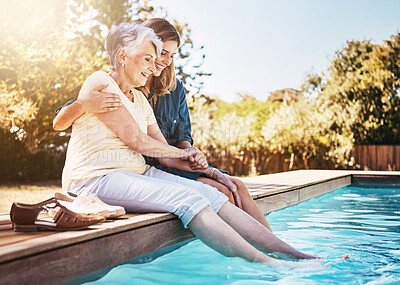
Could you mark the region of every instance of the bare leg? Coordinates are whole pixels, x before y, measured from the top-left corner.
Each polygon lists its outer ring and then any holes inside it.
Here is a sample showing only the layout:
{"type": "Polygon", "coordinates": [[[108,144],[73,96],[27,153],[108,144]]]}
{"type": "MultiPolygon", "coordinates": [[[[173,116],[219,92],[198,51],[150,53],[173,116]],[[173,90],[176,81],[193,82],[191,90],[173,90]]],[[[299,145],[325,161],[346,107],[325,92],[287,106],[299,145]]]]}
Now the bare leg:
{"type": "Polygon", "coordinates": [[[231,181],[237,186],[238,193],[242,201],[242,207],[244,211],[254,218],[260,223],[270,230],[272,233],[272,229],[268,223],[266,218],[260,209],[252,198],[246,186],[241,180],[234,178],[231,177],[231,181]]]}
{"type": "MultiPolygon", "coordinates": [[[[239,195],[242,201],[242,206],[244,211],[254,218],[272,232],[272,231],[265,217],[260,209],[254,201],[250,195],[246,186],[243,182],[235,178],[231,178],[231,180],[237,187],[239,195]]],[[[200,176],[195,180],[216,188],[221,192],[228,196],[230,202],[235,206],[235,201],[232,194],[228,188],[224,185],[212,179],[200,176]]]]}
{"type": "Polygon", "coordinates": [[[231,192],[228,188],[228,187],[212,179],[200,176],[195,180],[211,186],[218,189],[218,190],[224,194],[229,198],[229,202],[230,202],[234,205],[235,205],[235,201],[233,196],[231,192]]]}
{"type": "Polygon", "coordinates": [[[250,243],[263,250],[269,252],[279,252],[292,255],[297,258],[304,259],[317,259],[318,257],[300,252],[281,240],[257,221],[246,213],[245,212],[229,203],[225,203],[217,214],[239,234],[250,243]]]}
{"type": "MultiPolygon", "coordinates": [[[[284,262],[269,257],[254,247],[244,239],[231,227],[226,223],[210,208],[206,207],[192,219],[188,226],[195,235],[203,242],[210,247],[224,255],[230,257],[240,257],[248,261],[253,262],[280,264],[284,262]]],[[[230,204],[231,203],[226,203],[224,205],[230,204]]]]}

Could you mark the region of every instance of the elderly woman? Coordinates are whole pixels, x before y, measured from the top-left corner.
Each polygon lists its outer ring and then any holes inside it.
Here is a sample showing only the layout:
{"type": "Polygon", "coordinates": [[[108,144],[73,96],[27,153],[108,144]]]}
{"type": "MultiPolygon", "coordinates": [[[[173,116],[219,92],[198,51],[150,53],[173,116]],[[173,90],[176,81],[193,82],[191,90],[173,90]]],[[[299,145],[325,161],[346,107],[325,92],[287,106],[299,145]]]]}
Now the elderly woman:
{"type": "Polygon", "coordinates": [[[180,149],[168,145],[161,133],[149,103],[141,92],[137,92],[133,88],[145,85],[147,79],[155,70],[155,60],[163,44],[151,29],[137,24],[123,24],[109,31],[106,44],[112,70],[108,73],[98,71],[87,78],[82,87],[78,98],[96,86],[105,85],[105,92],[117,94],[123,105],[116,111],[95,114],[87,112],[74,122],[63,174],[63,190],[82,195],[96,194],[106,203],[123,206],[127,211],[142,212],[172,212],[182,220],[184,226],[190,228],[194,234],[206,244],[224,255],[240,257],[252,262],[261,262],[273,264],[282,263],[266,255],[261,251],[289,253],[297,258],[312,259],[317,257],[300,252],[282,241],[261,224],[243,211],[227,202],[228,198],[216,189],[208,185],[176,176],[147,165],[142,155],[158,158],[162,162],[168,159],[168,165],[178,166],[197,154],[196,148],[180,149]]]}
{"type": "MultiPolygon", "coordinates": [[[[161,54],[155,61],[155,70],[148,78],[145,85],[141,89],[151,104],[158,124],[164,137],[169,144],[183,149],[192,147],[193,141],[191,134],[191,125],[184,87],[181,81],[176,78],[174,66],[174,57],[180,44],[180,38],[176,28],[163,18],[154,18],[143,22],[144,26],[152,28],[163,43],[161,54]]],[[[229,197],[230,202],[241,208],[266,227],[272,231],[264,215],[251,196],[246,186],[241,180],[229,176],[221,171],[211,167],[204,169],[196,167],[196,161],[205,162],[205,156],[199,152],[196,156],[197,160],[188,167],[168,167],[168,161],[164,160],[164,164],[160,164],[156,159],[146,159],[149,164],[169,173],[204,183],[214,187],[229,197]]],[[[67,128],[88,109],[94,112],[101,112],[117,110],[119,106],[119,97],[114,94],[105,93],[101,91],[104,86],[100,86],[83,96],[77,101],[69,101],[61,110],[54,120],[53,126],[57,130],[63,130],[67,128]]]]}

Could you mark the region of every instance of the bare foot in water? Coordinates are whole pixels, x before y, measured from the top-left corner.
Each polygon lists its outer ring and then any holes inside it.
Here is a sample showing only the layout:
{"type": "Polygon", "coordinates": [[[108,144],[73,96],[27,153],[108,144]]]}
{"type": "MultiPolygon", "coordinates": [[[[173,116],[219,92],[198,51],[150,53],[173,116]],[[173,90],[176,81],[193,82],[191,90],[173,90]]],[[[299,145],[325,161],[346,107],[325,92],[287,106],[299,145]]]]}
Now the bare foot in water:
{"type": "Polygon", "coordinates": [[[328,259],[330,258],[319,258],[317,259],[328,260],[339,260],[341,259],[346,260],[350,258],[348,254],[346,254],[338,258],[328,259]]]}
{"type": "Polygon", "coordinates": [[[269,261],[265,263],[273,267],[281,269],[302,269],[311,270],[329,268],[330,266],[329,264],[325,264],[320,262],[318,262],[318,260],[322,261],[345,260],[349,259],[349,255],[347,254],[346,254],[338,258],[332,259],[317,257],[316,256],[313,260],[311,259],[304,259],[300,261],[290,261],[275,259],[269,260],[269,261]]]}
{"type": "Polygon", "coordinates": [[[282,270],[316,270],[328,268],[331,266],[317,261],[311,260],[293,261],[275,260],[273,261],[269,261],[267,264],[275,268],[282,270]]]}

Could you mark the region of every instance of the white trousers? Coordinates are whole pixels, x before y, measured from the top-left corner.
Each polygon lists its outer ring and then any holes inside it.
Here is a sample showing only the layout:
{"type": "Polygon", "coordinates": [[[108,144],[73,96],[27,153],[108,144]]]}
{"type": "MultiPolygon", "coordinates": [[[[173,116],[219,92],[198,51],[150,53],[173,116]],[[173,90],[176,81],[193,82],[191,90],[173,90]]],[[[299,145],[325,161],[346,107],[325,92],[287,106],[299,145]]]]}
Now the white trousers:
{"type": "Polygon", "coordinates": [[[181,219],[186,228],[190,222],[200,211],[209,206],[217,213],[228,198],[215,188],[197,181],[191,180],[167,173],[154,167],[149,167],[142,175],[129,172],[122,170],[116,170],[107,175],[93,179],[82,181],[73,181],[69,189],[73,193],[86,196],[94,192],[100,199],[109,204],[123,206],[127,212],[168,212],[173,213],[181,219]]]}

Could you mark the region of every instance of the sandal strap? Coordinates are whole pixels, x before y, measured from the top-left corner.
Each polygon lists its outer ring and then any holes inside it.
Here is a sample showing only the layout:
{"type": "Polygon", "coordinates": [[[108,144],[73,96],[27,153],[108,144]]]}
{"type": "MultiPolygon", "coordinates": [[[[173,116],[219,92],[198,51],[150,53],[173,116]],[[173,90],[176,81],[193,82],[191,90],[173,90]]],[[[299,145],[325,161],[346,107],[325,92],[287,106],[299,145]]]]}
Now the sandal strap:
{"type": "Polygon", "coordinates": [[[98,215],[92,214],[81,214],[73,212],[64,206],[59,203],[60,210],[54,218],[56,224],[56,228],[61,229],[68,229],[80,227],[84,227],[92,225],[101,222],[105,221],[105,218],[98,215]]]}
{"type": "Polygon", "coordinates": [[[12,222],[20,225],[33,225],[37,219],[39,213],[43,210],[47,210],[47,208],[55,208],[59,204],[55,198],[53,197],[42,202],[35,204],[13,203],[11,209],[10,214],[10,218],[12,222]],[[54,203],[55,207],[50,205],[54,203]]]}
{"type": "Polygon", "coordinates": [[[10,215],[11,220],[13,224],[20,225],[34,225],[37,220],[39,213],[43,210],[47,211],[51,209],[59,208],[60,209],[54,217],[55,228],[61,230],[66,230],[86,227],[98,223],[105,221],[103,217],[96,215],[79,214],[71,211],[64,206],[59,203],[55,197],[53,197],[42,202],[35,204],[13,203],[11,208],[10,215]]]}

